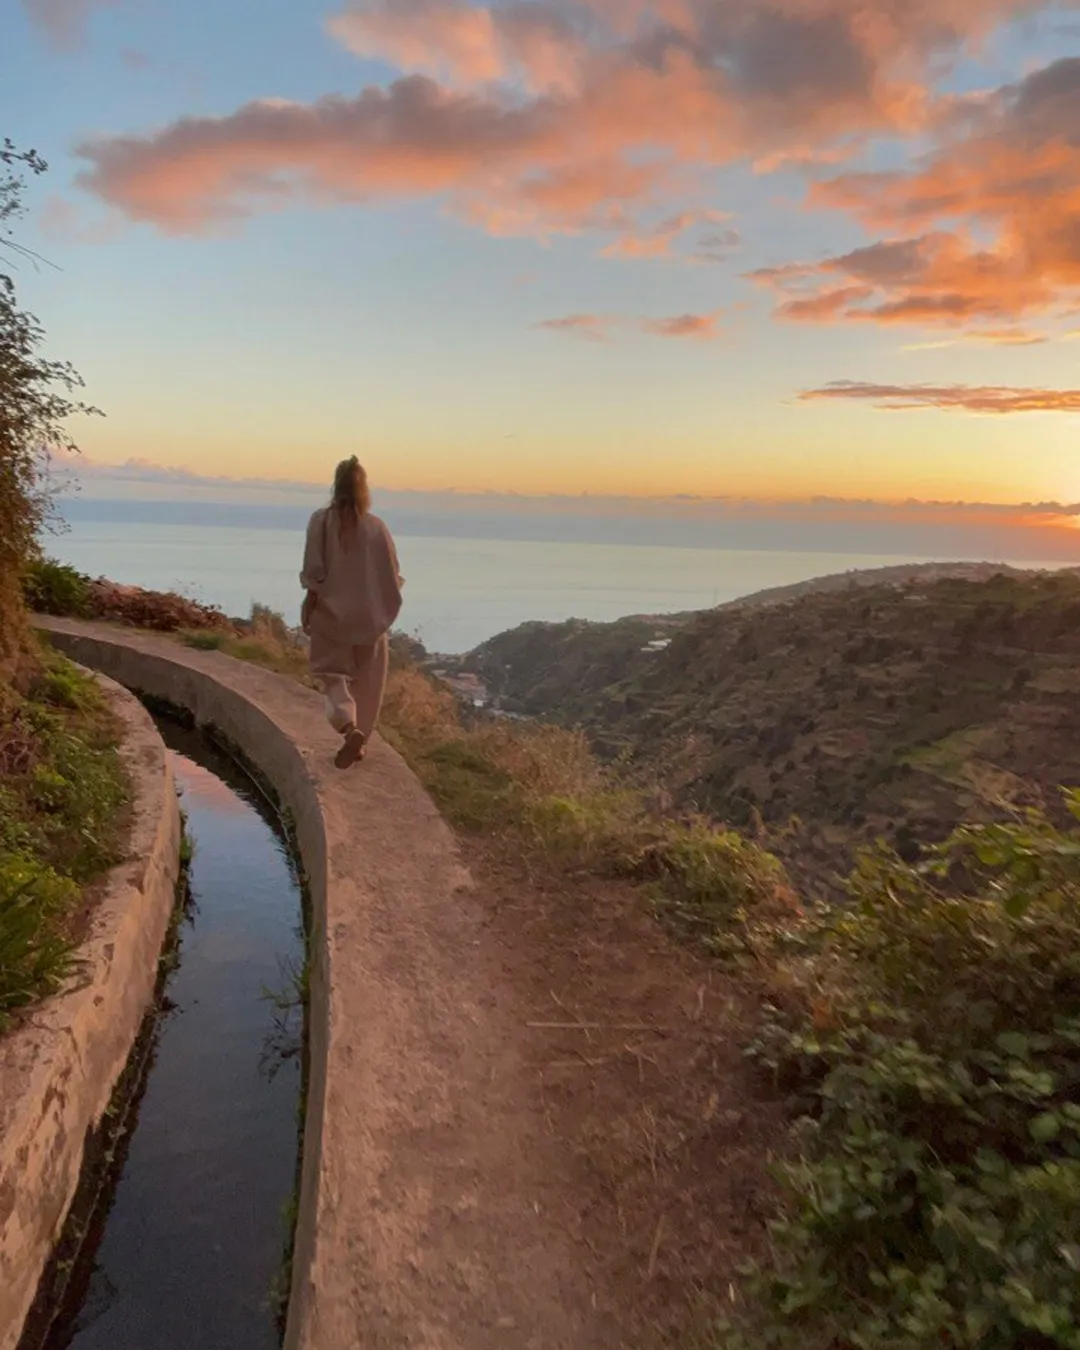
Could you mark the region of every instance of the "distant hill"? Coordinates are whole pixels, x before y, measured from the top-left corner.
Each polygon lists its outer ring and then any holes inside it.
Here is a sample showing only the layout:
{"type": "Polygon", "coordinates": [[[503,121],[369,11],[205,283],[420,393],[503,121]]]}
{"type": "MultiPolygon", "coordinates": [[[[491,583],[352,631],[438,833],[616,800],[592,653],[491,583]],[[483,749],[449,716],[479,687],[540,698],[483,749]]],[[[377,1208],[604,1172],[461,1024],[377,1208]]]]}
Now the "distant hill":
{"type": "MultiPolygon", "coordinates": [[[[923,584],[946,579],[976,581],[988,581],[997,576],[1028,578],[1040,574],[999,563],[951,562],[945,563],[904,564],[875,569],[856,569],[789,585],[761,590],[730,602],[720,608],[730,609],[743,606],[779,603],[806,595],[846,590],[856,587],[890,586],[901,587],[916,581],[923,584]]],[[[1080,575],[1080,568],[1070,568],[1059,574],[1080,575]]]]}
{"type": "Polygon", "coordinates": [[[674,619],[630,618],[611,624],[528,624],[486,642],[461,663],[484,681],[498,707],[586,728],[602,755],[626,757],[632,770],[663,788],[673,802],[743,826],[759,817],[797,873],[820,882],[847,868],[858,843],[883,835],[910,857],[962,819],[990,818],[1013,805],[1042,802],[1054,809],[1060,784],[1080,785],[1080,578],[1074,573],[1024,573],[983,564],[969,568],[889,569],[887,573],[850,575],[760,594],[716,610],[674,619]]]}

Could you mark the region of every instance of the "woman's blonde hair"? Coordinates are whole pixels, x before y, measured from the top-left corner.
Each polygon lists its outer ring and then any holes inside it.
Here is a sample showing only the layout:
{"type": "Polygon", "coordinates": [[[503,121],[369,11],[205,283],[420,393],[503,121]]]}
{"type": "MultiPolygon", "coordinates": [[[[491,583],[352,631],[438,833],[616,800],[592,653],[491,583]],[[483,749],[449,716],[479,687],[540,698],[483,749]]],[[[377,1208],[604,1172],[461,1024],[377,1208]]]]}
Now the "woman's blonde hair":
{"type": "Polygon", "coordinates": [[[354,529],[360,517],[370,511],[371,505],[370,490],[366,471],[355,456],[338,464],[335,472],[331,506],[338,514],[341,533],[354,529]]]}

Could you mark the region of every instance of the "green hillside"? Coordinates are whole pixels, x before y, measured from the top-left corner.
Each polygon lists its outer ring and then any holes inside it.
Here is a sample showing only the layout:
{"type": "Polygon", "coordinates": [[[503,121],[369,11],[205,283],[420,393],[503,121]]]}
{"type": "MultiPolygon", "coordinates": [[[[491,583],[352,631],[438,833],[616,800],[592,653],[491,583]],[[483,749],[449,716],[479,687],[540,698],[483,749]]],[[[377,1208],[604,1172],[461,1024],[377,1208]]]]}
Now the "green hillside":
{"type": "Polygon", "coordinates": [[[991,818],[1012,807],[1040,803],[1054,809],[1059,785],[1080,783],[1080,580],[1074,575],[1012,574],[976,581],[960,579],[813,590],[786,601],[732,606],[676,620],[629,619],[613,624],[525,625],[482,646],[468,660],[503,708],[586,728],[605,757],[626,756],[634,773],[656,784],[675,803],[744,826],[758,817],[798,873],[820,879],[848,867],[855,844],[882,835],[911,858],[922,844],[943,838],[958,821],[991,818]]]}

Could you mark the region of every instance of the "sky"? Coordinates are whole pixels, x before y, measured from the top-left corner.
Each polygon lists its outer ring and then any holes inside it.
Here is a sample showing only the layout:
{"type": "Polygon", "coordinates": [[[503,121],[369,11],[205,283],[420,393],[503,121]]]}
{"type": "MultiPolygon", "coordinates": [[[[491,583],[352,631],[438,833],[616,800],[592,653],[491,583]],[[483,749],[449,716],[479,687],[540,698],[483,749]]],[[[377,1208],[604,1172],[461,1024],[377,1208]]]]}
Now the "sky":
{"type": "Polygon", "coordinates": [[[14,273],[23,300],[45,322],[51,353],[74,361],[104,416],[74,429],[91,462],[106,469],[133,461],[208,477],[326,482],[338,457],[357,452],[385,490],[761,499],[849,498],[1044,507],[1016,516],[1071,530],[1078,513],[1044,508],[1080,500],[1080,4],[1021,0],[365,0],[18,0],[0,54],[0,133],[45,155],[51,171],[31,184],[17,238],[49,261],[14,273]]]}

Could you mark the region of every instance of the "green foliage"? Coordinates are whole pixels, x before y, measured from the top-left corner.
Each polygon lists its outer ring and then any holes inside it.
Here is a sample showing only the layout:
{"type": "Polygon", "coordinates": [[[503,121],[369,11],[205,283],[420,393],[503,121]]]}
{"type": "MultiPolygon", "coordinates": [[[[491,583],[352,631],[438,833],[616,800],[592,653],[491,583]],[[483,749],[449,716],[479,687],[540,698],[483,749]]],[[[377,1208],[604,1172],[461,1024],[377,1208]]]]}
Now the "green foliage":
{"type": "Polygon", "coordinates": [[[310,685],[311,681],[307,649],[282,615],[266,606],[254,603],[249,620],[224,627],[181,632],[181,642],[195,650],[220,651],[237,659],[258,665],[310,685]]]}
{"type": "Polygon", "coordinates": [[[118,861],[118,840],[130,791],[116,748],[115,724],[96,684],[61,657],[46,656],[25,698],[13,702],[0,729],[0,1028],[17,1008],[56,991],[71,971],[72,921],[83,886],[118,861]]]}
{"type": "Polygon", "coordinates": [[[559,858],[570,858],[602,871],[629,872],[639,866],[641,850],[654,831],[643,819],[639,798],[612,779],[599,787],[568,788],[531,799],[526,810],[526,822],[529,832],[548,853],[559,858]]]}
{"type": "Polygon", "coordinates": [[[221,632],[205,631],[198,631],[184,634],[182,640],[185,645],[193,649],[205,651],[220,650],[226,645],[227,635],[221,632]]]}
{"type": "MultiPolygon", "coordinates": [[[[39,531],[49,517],[50,503],[47,469],[50,452],[75,448],[65,424],[70,415],[95,411],[68,396],[83,383],[70,364],[46,359],[40,354],[45,334],[35,318],[19,307],[12,277],[0,272],[0,659],[12,656],[21,641],[21,603],[20,580],[23,569],[37,556],[39,531]]],[[[0,242],[17,251],[7,223],[21,214],[23,183],[18,171],[45,172],[46,164],[34,151],[20,152],[7,140],[0,149],[0,162],[10,170],[0,181],[0,242]]]]}
{"type": "Polygon", "coordinates": [[[730,829],[720,828],[699,821],[684,827],[667,827],[663,841],[651,851],[662,872],[678,913],[695,922],[719,927],[728,925],[732,918],[751,909],[762,899],[787,886],[784,869],[777,859],[746,837],[730,829]]]}
{"type": "Polygon", "coordinates": [[[36,851],[50,864],[82,884],[115,863],[118,819],[129,798],[128,782],[116,751],[116,728],[96,684],[68,662],[54,657],[50,660],[32,688],[20,716],[32,728],[37,744],[37,760],[30,769],[5,783],[22,800],[17,815],[33,833],[36,851]]]}
{"type": "Polygon", "coordinates": [[[420,766],[422,778],[437,804],[451,822],[460,828],[474,832],[482,832],[497,824],[505,825],[519,821],[523,808],[522,795],[511,774],[466,738],[435,745],[425,754],[420,766]]]}
{"type": "Polygon", "coordinates": [[[24,571],[22,583],[25,602],[32,611],[51,615],[79,617],[88,612],[88,577],[73,568],[50,559],[38,559],[31,561],[24,571]]]}
{"type": "Polygon", "coordinates": [[[0,1032],[6,1028],[14,1012],[29,1003],[55,992],[69,975],[72,967],[72,948],[65,932],[64,921],[78,894],[78,886],[24,853],[0,854],[0,1032]]]}
{"type": "MultiPolygon", "coordinates": [[[[1080,830],[1060,831],[1033,812],[1012,824],[961,828],[918,869],[882,850],[863,858],[851,884],[853,905],[810,920],[800,961],[786,965],[785,998],[777,1001],[753,1052],[804,1100],[803,1157],[783,1171],[790,1202],[777,1226],[778,1265],[760,1280],[769,1319],[757,1339],[779,1347],[818,1344],[867,1350],[922,1350],[931,1345],[967,1350],[1043,1350],[1080,1347],[1080,987],[1080,830]]],[[[1065,798],[1073,818],[1080,818],[1080,794],[1065,798]]]]}
{"type": "Polygon", "coordinates": [[[46,705],[75,710],[100,710],[101,704],[98,688],[73,666],[64,663],[44,667],[40,674],[36,689],[39,698],[46,705]]]}
{"type": "MultiPolygon", "coordinates": [[[[652,894],[657,916],[681,937],[702,945],[713,957],[737,959],[764,947],[773,948],[801,919],[801,909],[780,859],[752,839],[701,819],[686,823],[667,821],[653,828],[653,839],[645,844],[635,865],[636,875],[655,878],[652,894]]],[[[640,822],[636,832],[639,840],[646,838],[640,822]]]]}

